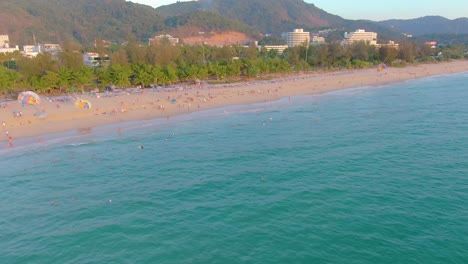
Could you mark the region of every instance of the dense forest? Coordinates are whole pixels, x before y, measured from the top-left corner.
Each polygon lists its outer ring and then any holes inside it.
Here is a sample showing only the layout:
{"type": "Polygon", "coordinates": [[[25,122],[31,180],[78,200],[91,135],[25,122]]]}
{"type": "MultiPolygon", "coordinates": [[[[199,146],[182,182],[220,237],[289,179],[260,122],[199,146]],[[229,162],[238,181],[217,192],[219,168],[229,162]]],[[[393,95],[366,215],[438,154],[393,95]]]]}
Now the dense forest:
{"type": "Polygon", "coordinates": [[[1,0],[0,4],[0,34],[8,34],[12,43],[21,45],[34,43],[33,36],[39,43],[62,43],[66,40],[72,38],[83,45],[91,45],[96,38],[101,38],[119,43],[123,42],[129,34],[137,37],[142,40],[146,40],[156,32],[164,30],[164,20],[156,14],[153,8],[120,0],[103,1],[97,0],[1,0]]]}
{"type": "Polygon", "coordinates": [[[344,47],[339,44],[326,44],[318,46],[302,46],[286,49],[281,55],[275,51],[259,50],[255,47],[232,46],[216,47],[205,45],[172,45],[166,38],[157,43],[147,46],[131,39],[126,46],[105,46],[103,41],[98,41],[96,46],[91,49],[87,49],[72,41],[68,41],[64,44],[62,52],[55,58],[49,54],[40,54],[34,58],[23,57],[20,53],[0,54],[0,89],[4,97],[11,97],[19,91],[28,89],[41,93],[58,93],[82,91],[98,88],[102,89],[111,83],[119,87],[141,86],[147,87],[153,84],[166,86],[180,82],[192,82],[197,79],[216,82],[232,81],[248,78],[263,78],[270,74],[283,74],[300,71],[312,71],[318,69],[333,69],[373,67],[381,63],[398,66],[413,62],[458,59],[466,56],[464,45],[456,44],[433,49],[426,45],[413,42],[403,42],[398,49],[385,47],[378,48],[362,43],[344,47]],[[109,55],[111,63],[105,67],[92,68],[84,65],[82,54],[85,50],[109,55]]]}
{"type": "Polygon", "coordinates": [[[121,0],[1,0],[0,5],[0,34],[9,34],[11,44],[18,45],[32,44],[36,41],[40,43],[62,43],[68,39],[72,39],[86,46],[92,44],[97,37],[116,43],[124,43],[129,36],[143,42],[156,35],[167,33],[182,39],[195,32],[214,32],[218,33],[232,31],[241,32],[257,40],[259,34],[272,34],[279,37],[282,32],[288,32],[295,28],[303,28],[307,31],[315,31],[327,28],[334,28],[342,30],[353,31],[358,28],[365,28],[369,31],[377,31],[382,38],[396,40],[404,37],[400,32],[373,22],[360,20],[354,21],[344,19],[326,12],[301,0],[221,0],[180,2],[155,9],[151,7],[121,0]]]}

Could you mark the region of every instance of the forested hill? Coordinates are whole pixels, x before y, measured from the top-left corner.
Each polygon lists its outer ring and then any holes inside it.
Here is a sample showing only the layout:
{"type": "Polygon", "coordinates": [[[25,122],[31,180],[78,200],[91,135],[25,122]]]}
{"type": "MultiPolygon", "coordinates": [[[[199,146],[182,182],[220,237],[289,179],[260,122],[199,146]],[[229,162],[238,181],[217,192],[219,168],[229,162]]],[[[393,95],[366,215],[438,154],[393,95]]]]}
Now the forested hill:
{"type": "Polygon", "coordinates": [[[47,42],[62,43],[66,40],[73,39],[86,46],[92,45],[95,39],[103,39],[123,44],[130,36],[145,43],[148,38],[157,34],[168,33],[183,38],[195,32],[239,32],[254,39],[261,33],[271,33],[276,35],[297,28],[313,31],[322,28],[337,28],[345,30],[353,30],[357,28],[365,28],[386,35],[399,34],[369,21],[350,21],[323,11],[312,4],[308,4],[301,0],[205,0],[185,2],[180,2],[155,9],[149,6],[118,0],[0,0],[0,34],[8,34],[12,44],[33,44],[35,36],[36,42],[43,43],[47,42]]]}
{"type": "Polygon", "coordinates": [[[152,36],[154,32],[164,28],[164,21],[155,11],[152,7],[136,4],[122,0],[4,0],[0,0],[0,32],[9,34],[12,42],[23,43],[33,43],[33,34],[38,42],[56,42],[60,43],[67,39],[73,38],[83,44],[93,43],[94,39],[99,38],[117,41],[124,41],[130,34],[139,38],[144,39],[152,36]]]}
{"type": "Polygon", "coordinates": [[[278,36],[282,33],[298,28],[313,32],[322,29],[336,29],[336,38],[341,39],[343,31],[353,31],[360,28],[379,33],[379,40],[384,41],[391,39],[396,40],[403,38],[402,32],[418,35],[422,34],[449,33],[459,34],[468,32],[468,19],[449,20],[439,17],[430,17],[414,20],[396,20],[377,22],[362,20],[347,20],[327,12],[302,0],[202,0],[176,3],[155,9],[149,6],[118,0],[0,0],[0,34],[9,34],[11,44],[51,43],[62,43],[66,40],[73,39],[85,46],[91,46],[97,38],[122,44],[130,38],[145,42],[154,35],[168,33],[183,39],[191,37],[199,32],[218,33],[222,36],[242,35],[240,39],[259,40],[258,33],[269,33],[278,36]]]}
{"type": "Polygon", "coordinates": [[[284,32],[288,32],[295,28],[302,28],[308,31],[316,31],[320,29],[334,28],[343,31],[353,31],[359,28],[375,31],[385,38],[399,39],[404,36],[400,33],[393,29],[382,26],[372,21],[360,20],[347,20],[335,15],[329,13],[312,4],[307,3],[302,0],[200,0],[196,1],[179,2],[169,5],[162,6],[156,9],[157,13],[161,16],[179,16],[189,14],[198,10],[204,10],[218,13],[224,17],[244,23],[255,28],[262,33],[270,33],[278,36],[284,32]]]}
{"type": "Polygon", "coordinates": [[[164,16],[173,16],[187,14],[199,10],[207,10],[219,13],[223,16],[235,20],[240,21],[253,27],[264,33],[276,33],[287,32],[294,28],[311,28],[330,27],[344,24],[345,20],[338,16],[330,14],[316,7],[315,5],[306,3],[302,0],[200,0],[196,1],[180,2],[170,5],[162,6],[156,9],[159,15],[164,16]]]}
{"type": "Polygon", "coordinates": [[[460,18],[452,20],[443,17],[437,16],[428,16],[419,18],[406,20],[397,20],[395,19],[378,22],[380,25],[393,28],[400,31],[417,36],[435,34],[468,34],[468,18],[460,18]]]}

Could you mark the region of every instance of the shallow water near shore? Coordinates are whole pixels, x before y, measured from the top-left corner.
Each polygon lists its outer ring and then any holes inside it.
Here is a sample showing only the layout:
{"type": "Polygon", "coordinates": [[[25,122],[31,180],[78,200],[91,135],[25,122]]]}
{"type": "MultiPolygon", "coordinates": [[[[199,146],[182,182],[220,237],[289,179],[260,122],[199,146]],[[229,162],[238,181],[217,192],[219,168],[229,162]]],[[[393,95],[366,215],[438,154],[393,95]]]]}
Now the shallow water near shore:
{"type": "Polygon", "coordinates": [[[0,150],[0,263],[468,263],[468,257],[468,117],[468,73],[428,78],[383,86],[354,88],[325,94],[287,98],[274,102],[209,110],[171,118],[120,124],[44,136],[44,142],[24,138],[19,147],[0,150]]]}

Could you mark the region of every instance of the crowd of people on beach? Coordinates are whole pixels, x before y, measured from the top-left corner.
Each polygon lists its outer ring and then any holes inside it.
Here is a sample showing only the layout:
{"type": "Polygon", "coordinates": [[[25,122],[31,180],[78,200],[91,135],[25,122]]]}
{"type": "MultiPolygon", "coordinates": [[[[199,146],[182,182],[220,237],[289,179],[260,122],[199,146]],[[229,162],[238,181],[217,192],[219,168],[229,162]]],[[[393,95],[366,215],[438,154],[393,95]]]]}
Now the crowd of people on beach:
{"type": "MultiPolygon", "coordinates": [[[[213,100],[218,97],[228,100],[235,96],[253,96],[263,94],[278,93],[282,83],[300,80],[309,80],[320,75],[301,75],[299,76],[288,76],[271,79],[226,83],[210,84],[206,82],[201,82],[196,84],[164,86],[152,86],[148,88],[136,87],[118,88],[114,87],[101,91],[97,89],[93,89],[88,92],[72,93],[55,96],[46,96],[45,101],[49,103],[49,108],[53,107],[62,111],[73,108],[76,101],[83,99],[93,101],[93,110],[94,115],[103,115],[114,116],[118,114],[126,113],[131,110],[152,108],[165,114],[167,108],[173,109],[166,115],[171,115],[175,111],[178,113],[186,113],[196,110],[204,109],[203,105],[209,103],[213,100]],[[99,102],[106,98],[122,98],[130,95],[134,96],[118,100],[113,107],[109,108],[109,104],[105,105],[99,102]],[[260,89],[258,85],[264,87],[260,89]]],[[[9,135],[4,122],[3,128],[8,139],[7,143],[7,147],[13,147],[13,138],[9,135]]],[[[14,117],[23,118],[23,111],[13,111],[14,117]]],[[[351,72],[329,73],[330,75],[341,74],[346,74],[351,72]]],[[[8,104],[3,102],[2,107],[7,108],[8,104]]],[[[26,123],[21,121],[17,124],[22,125],[26,123]]],[[[17,101],[11,101],[12,104],[17,101]]]]}
{"type": "Polygon", "coordinates": [[[236,104],[247,104],[267,101],[297,95],[321,93],[345,88],[379,84],[417,78],[439,73],[466,70],[466,62],[458,62],[450,65],[432,65],[416,66],[406,69],[385,69],[385,75],[383,67],[376,74],[375,69],[333,71],[306,73],[290,76],[277,76],[271,79],[244,80],[228,83],[218,79],[218,83],[210,83],[203,81],[193,84],[181,84],[166,86],[153,85],[147,88],[137,87],[115,87],[103,90],[96,89],[54,96],[41,95],[41,103],[33,106],[23,106],[16,100],[0,100],[0,120],[3,120],[3,133],[7,137],[1,136],[0,141],[7,141],[7,147],[13,147],[13,141],[12,132],[17,138],[64,130],[67,123],[66,129],[77,129],[81,125],[95,125],[136,120],[140,118],[168,118],[174,115],[190,113],[195,110],[202,110],[236,104]],[[77,102],[89,102],[88,107],[78,107],[77,102]]]}

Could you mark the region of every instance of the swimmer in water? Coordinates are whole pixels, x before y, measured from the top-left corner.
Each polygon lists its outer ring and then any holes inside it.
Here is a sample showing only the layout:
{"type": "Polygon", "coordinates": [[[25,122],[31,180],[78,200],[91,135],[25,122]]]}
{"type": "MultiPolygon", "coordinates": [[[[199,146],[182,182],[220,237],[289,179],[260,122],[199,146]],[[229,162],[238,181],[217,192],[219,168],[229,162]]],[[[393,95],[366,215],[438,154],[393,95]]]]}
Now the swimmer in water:
{"type": "Polygon", "coordinates": [[[143,149],[145,148],[141,145],[139,145],[138,147],[139,149],[143,149]]]}

